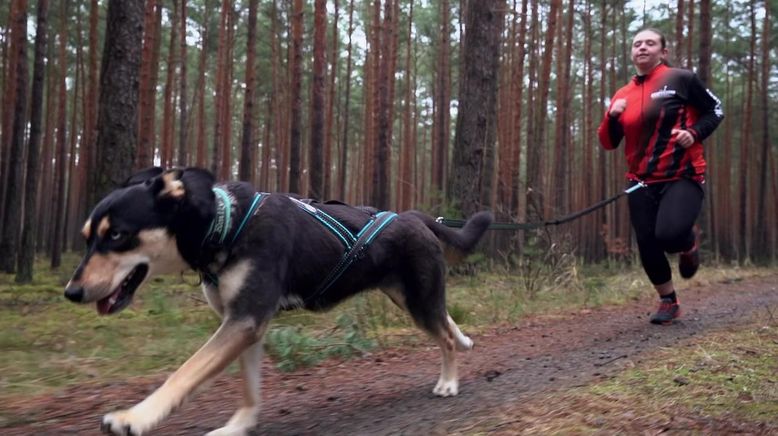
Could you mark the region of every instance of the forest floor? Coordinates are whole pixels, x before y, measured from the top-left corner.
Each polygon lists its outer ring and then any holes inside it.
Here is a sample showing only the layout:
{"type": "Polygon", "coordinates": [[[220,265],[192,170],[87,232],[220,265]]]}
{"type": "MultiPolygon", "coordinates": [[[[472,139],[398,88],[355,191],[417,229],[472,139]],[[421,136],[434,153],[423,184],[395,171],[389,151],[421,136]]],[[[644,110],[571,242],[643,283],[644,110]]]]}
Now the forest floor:
{"type": "MultiPolygon", "coordinates": [[[[510,434],[660,434],[778,433],[778,275],[774,273],[738,281],[693,284],[681,294],[684,317],[671,326],[652,326],[647,320],[656,303],[650,295],[623,305],[528,317],[513,325],[492,326],[474,335],[475,350],[460,356],[460,394],[454,398],[436,398],[431,392],[439,371],[439,351],[424,345],[388,348],[346,361],[331,359],[315,367],[282,374],[267,357],[262,364],[262,410],[256,435],[510,434]]],[[[167,374],[94,381],[43,394],[19,395],[0,406],[0,431],[3,435],[56,434],[99,435],[99,420],[104,413],[137,403],[163,382],[167,374]]],[[[201,434],[225,424],[240,400],[241,387],[238,375],[227,372],[204,389],[152,433],[168,435],[201,434]]]]}

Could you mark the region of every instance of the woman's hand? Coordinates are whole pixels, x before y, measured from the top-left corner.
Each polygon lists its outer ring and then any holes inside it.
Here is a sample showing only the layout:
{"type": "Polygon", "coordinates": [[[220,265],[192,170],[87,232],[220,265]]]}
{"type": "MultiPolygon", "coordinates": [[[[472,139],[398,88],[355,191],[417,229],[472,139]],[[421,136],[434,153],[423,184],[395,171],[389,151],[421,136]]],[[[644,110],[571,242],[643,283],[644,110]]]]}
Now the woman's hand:
{"type": "Polygon", "coordinates": [[[672,129],[671,136],[675,137],[677,143],[683,147],[687,148],[694,144],[695,139],[691,132],[687,130],[681,129],[672,129]]]}
{"type": "Polygon", "coordinates": [[[616,99],[613,103],[609,112],[609,116],[613,118],[618,118],[624,111],[626,109],[627,101],[626,99],[616,99]]]}

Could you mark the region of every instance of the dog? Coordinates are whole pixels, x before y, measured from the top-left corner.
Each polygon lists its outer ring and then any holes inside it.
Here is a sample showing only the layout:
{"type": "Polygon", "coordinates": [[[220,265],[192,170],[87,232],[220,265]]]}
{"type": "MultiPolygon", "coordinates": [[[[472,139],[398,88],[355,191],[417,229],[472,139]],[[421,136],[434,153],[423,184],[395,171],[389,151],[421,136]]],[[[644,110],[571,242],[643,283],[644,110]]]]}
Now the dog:
{"type": "Polygon", "coordinates": [[[463,334],[448,314],[445,305],[446,254],[461,255],[471,251],[494,219],[489,211],[473,215],[460,230],[452,230],[417,210],[396,214],[337,203],[309,203],[290,195],[257,193],[249,183],[235,182],[216,184],[212,173],[198,168],[170,169],[153,168],[137,173],[99,202],[82,228],[88,250],[65,288],[65,298],[78,303],[95,303],[100,315],[115,314],[129,305],[136,290],[152,276],[194,269],[202,275],[202,289],[209,305],[223,320],[213,336],[154,392],[132,408],[104,415],[101,426],[104,433],[141,435],[149,432],[201,385],[221,372],[232,360],[239,359],[244,386],[244,402],[224,426],[207,434],[212,435],[244,435],[257,425],[262,339],[272,318],[280,310],[303,308],[316,311],[325,310],[364,290],[379,288],[439,344],[442,354],[442,371],[432,393],[438,396],[455,396],[458,392],[456,352],[471,350],[474,341],[463,334]]]}

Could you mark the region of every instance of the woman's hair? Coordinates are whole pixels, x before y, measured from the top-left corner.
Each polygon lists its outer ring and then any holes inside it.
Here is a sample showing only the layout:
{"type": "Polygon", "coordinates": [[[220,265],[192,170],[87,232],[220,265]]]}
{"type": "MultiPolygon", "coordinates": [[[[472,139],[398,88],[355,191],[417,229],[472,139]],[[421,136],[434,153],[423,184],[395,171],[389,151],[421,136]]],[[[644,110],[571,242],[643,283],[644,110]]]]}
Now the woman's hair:
{"type": "MultiPolygon", "coordinates": [[[[665,35],[659,30],[651,27],[640,29],[635,35],[642,32],[647,31],[654,33],[659,36],[661,46],[662,50],[667,48],[667,44],[665,35]]],[[[669,67],[672,66],[666,57],[661,60],[660,62],[669,67]]]]}
{"type": "Polygon", "coordinates": [[[665,49],[667,45],[665,36],[664,35],[661,31],[655,28],[647,27],[649,28],[644,28],[635,33],[637,34],[642,32],[647,31],[654,33],[660,37],[660,41],[662,49],[665,49]]]}

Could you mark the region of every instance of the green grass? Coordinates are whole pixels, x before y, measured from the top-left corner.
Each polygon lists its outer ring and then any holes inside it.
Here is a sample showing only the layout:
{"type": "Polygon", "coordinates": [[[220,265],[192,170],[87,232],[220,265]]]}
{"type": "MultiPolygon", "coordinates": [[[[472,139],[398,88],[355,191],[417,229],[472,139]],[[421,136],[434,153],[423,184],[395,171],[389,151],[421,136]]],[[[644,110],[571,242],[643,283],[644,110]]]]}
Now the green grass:
{"type": "MultiPolygon", "coordinates": [[[[21,286],[14,283],[13,276],[0,274],[0,397],[40,392],[89,380],[153,374],[173,370],[202,345],[218,325],[218,319],[202,298],[196,276],[156,278],[138,291],[131,306],[115,316],[98,316],[94,305],[80,306],[66,301],[62,296],[63,288],[78,259],[73,253],[65,258],[65,265],[58,271],[51,271],[44,265],[37,265],[34,284],[21,286]]],[[[527,266],[520,274],[497,267],[474,275],[452,275],[448,281],[448,307],[453,318],[468,332],[473,333],[494,324],[513,322],[527,315],[552,313],[578,308],[620,303],[645,295],[651,289],[641,270],[602,266],[584,268],[569,262],[563,270],[552,270],[541,264],[530,287],[526,279],[527,266]]],[[[269,353],[283,370],[314,364],[326,358],[358,355],[374,347],[428,345],[428,339],[417,331],[407,316],[378,291],[353,297],[327,314],[298,311],[282,313],[275,319],[266,343],[269,353]]],[[[732,268],[708,268],[701,275],[712,281],[737,280],[760,271],[732,268]]],[[[472,272],[473,267],[460,270],[472,272]]]]}

